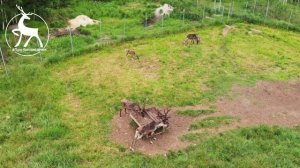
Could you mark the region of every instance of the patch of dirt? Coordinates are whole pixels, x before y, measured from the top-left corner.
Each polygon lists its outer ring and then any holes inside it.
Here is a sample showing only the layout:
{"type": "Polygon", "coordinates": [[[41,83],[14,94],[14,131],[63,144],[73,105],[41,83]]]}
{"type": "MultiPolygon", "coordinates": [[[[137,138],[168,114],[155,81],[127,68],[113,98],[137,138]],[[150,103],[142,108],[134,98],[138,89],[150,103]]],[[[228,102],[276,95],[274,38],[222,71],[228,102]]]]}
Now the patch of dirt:
{"type": "Polygon", "coordinates": [[[225,38],[234,28],[234,26],[225,25],[225,28],[223,29],[223,33],[222,33],[225,38]]]}
{"type": "Polygon", "coordinates": [[[249,32],[248,30],[248,34],[261,34],[263,32],[261,30],[255,29],[252,28],[252,30],[251,28],[249,32]]]}
{"type": "MultiPolygon", "coordinates": [[[[167,131],[164,133],[156,136],[157,139],[151,145],[149,139],[143,139],[138,141],[134,150],[151,155],[156,154],[164,154],[171,150],[176,150],[181,149],[187,147],[190,143],[182,142],[179,138],[180,136],[185,134],[188,130],[189,124],[193,119],[190,117],[181,116],[177,115],[173,110],[169,114],[170,117],[169,122],[171,123],[167,131]]],[[[123,144],[128,150],[131,144],[135,133],[135,129],[130,125],[131,119],[128,115],[123,115],[120,118],[119,115],[115,115],[112,121],[112,126],[113,130],[110,138],[118,143],[123,144]]]]}
{"type": "Polygon", "coordinates": [[[228,99],[227,97],[223,97],[218,100],[216,104],[219,113],[235,116],[240,119],[239,124],[241,127],[246,126],[250,126],[263,124],[272,125],[289,126],[291,127],[300,124],[300,84],[291,84],[282,82],[259,81],[255,87],[249,87],[233,86],[231,94],[241,93],[241,95],[237,97],[233,100],[228,99]]]}
{"type": "MultiPolygon", "coordinates": [[[[148,139],[137,141],[136,150],[137,151],[151,155],[158,154],[165,154],[170,150],[180,150],[194,143],[179,140],[181,136],[188,133],[205,132],[209,133],[208,137],[234,129],[239,128],[259,125],[263,124],[268,125],[275,125],[292,127],[300,124],[300,83],[293,84],[282,82],[259,81],[255,87],[251,87],[233,86],[229,95],[221,97],[214,103],[207,105],[203,105],[180,107],[174,107],[170,113],[170,126],[167,132],[160,135],[156,136],[157,140],[151,145],[148,139]],[[236,122],[216,128],[208,129],[202,129],[191,131],[188,130],[189,126],[192,122],[201,120],[208,117],[224,116],[227,115],[237,118],[236,122]],[[193,110],[202,109],[206,109],[211,106],[216,107],[217,111],[218,112],[197,117],[180,116],[175,113],[176,110],[185,110],[189,109],[193,110]]],[[[111,125],[113,129],[112,133],[110,137],[113,140],[129,149],[131,143],[134,137],[135,129],[129,124],[131,120],[128,115],[120,117],[117,114],[113,119],[111,125]]]]}

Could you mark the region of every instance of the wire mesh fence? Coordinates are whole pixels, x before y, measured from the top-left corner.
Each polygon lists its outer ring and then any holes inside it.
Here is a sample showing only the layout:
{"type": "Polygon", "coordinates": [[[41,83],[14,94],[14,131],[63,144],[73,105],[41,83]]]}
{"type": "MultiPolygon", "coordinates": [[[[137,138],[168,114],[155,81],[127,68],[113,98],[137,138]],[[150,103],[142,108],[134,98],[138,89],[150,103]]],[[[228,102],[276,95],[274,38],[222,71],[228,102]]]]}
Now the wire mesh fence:
{"type": "MultiPolygon", "coordinates": [[[[265,23],[269,21],[284,23],[284,28],[289,30],[296,26],[300,26],[300,9],[299,0],[294,1],[290,0],[286,1],[278,0],[268,0],[264,1],[252,0],[241,1],[235,0],[219,0],[207,1],[193,0],[192,5],[180,7],[176,7],[170,16],[163,17],[155,23],[151,23],[150,20],[153,16],[153,12],[145,12],[142,16],[142,18],[135,18],[125,15],[121,18],[101,17],[99,24],[91,26],[79,28],[80,36],[75,35],[70,31],[70,36],[52,39],[48,47],[46,52],[42,54],[45,57],[51,56],[56,57],[74,56],[92,48],[98,48],[113,43],[148,37],[158,36],[166,34],[180,32],[186,30],[190,27],[200,25],[207,25],[219,22],[225,24],[229,24],[236,19],[249,21],[250,20],[265,23]]],[[[6,23],[5,15],[2,8],[0,8],[2,26],[6,23]]]]}

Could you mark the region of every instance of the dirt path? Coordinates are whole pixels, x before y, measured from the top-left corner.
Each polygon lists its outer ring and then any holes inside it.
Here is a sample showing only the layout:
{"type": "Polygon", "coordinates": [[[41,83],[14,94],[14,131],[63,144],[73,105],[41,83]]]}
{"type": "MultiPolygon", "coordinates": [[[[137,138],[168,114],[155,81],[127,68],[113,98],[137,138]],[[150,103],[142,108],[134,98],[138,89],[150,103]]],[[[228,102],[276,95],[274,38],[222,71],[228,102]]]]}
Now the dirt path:
{"type": "Polygon", "coordinates": [[[235,116],[240,118],[240,126],[249,126],[263,124],[271,125],[290,126],[300,125],[300,84],[289,84],[281,82],[273,82],[259,81],[255,87],[245,87],[235,86],[231,89],[233,94],[238,93],[242,94],[233,100],[231,100],[225,97],[220,98],[217,102],[216,105],[220,113],[235,116]]]}
{"type": "MultiPolygon", "coordinates": [[[[233,86],[229,95],[219,98],[213,105],[217,108],[217,112],[212,114],[195,117],[179,116],[174,111],[178,109],[207,109],[207,107],[201,105],[181,107],[174,108],[170,115],[170,127],[167,132],[161,135],[157,136],[157,140],[151,145],[148,140],[142,140],[137,143],[136,149],[137,151],[151,155],[158,154],[165,154],[170,150],[177,150],[182,149],[193,143],[184,142],[179,139],[182,135],[191,132],[201,132],[205,131],[209,133],[209,137],[222,132],[241,127],[246,127],[264,124],[269,125],[275,125],[292,127],[300,124],[300,84],[290,84],[282,82],[273,82],[259,81],[255,87],[249,87],[233,86]],[[225,115],[229,115],[239,119],[238,121],[228,125],[217,128],[209,129],[202,129],[195,131],[190,131],[188,130],[190,123],[212,116],[223,116],[225,115]]],[[[129,124],[130,120],[128,116],[124,116],[121,118],[116,115],[112,121],[112,128],[114,128],[111,135],[111,139],[129,148],[134,135],[134,129],[129,124]]]]}

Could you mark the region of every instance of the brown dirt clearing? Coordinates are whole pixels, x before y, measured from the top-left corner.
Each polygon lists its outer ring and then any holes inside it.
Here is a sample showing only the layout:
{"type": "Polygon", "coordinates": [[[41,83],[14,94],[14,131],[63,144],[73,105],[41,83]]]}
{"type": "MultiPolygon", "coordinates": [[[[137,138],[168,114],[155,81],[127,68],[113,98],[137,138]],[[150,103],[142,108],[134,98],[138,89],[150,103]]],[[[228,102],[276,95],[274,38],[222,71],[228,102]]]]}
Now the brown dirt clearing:
{"type": "MultiPolygon", "coordinates": [[[[221,97],[215,102],[205,106],[201,105],[181,107],[173,108],[170,114],[170,126],[167,132],[160,135],[156,136],[157,139],[152,145],[148,139],[138,141],[135,150],[149,155],[160,154],[165,154],[170,150],[180,150],[192,144],[193,143],[180,140],[181,136],[188,133],[201,132],[209,132],[209,137],[232,129],[260,125],[275,125],[292,127],[300,124],[300,84],[293,84],[282,82],[258,81],[255,87],[233,86],[231,91],[228,95],[221,97]],[[239,120],[229,125],[225,125],[217,128],[207,129],[201,129],[194,131],[189,131],[189,127],[192,122],[201,120],[208,117],[215,116],[223,116],[225,115],[229,115],[238,119],[239,120]],[[217,108],[217,112],[197,117],[181,116],[176,114],[176,110],[189,109],[195,110],[198,109],[206,109],[210,106],[213,106],[217,108]]],[[[117,114],[113,119],[111,125],[113,129],[110,138],[118,143],[123,145],[128,149],[133,139],[135,131],[133,127],[129,124],[131,120],[129,116],[124,115],[120,118],[117,114]]]]}

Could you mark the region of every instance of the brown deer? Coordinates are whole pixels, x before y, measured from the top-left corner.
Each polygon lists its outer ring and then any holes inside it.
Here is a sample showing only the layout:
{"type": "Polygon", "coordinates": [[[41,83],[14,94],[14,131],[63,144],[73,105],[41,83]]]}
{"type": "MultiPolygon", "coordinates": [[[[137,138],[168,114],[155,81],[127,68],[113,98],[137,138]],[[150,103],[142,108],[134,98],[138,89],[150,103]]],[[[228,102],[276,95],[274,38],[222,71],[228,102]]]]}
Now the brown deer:
{"type": "MultiPolygon", "coordinates": [[[[169,126],[169,122],[168,121],[169,117],[166,115],[169,113],[170,109],[169,108],[166,112],[164,109],[164,114],[162,114],[159,110],[158,116],[160,119],[161,120],[156,122],[154,121],[144,126],[138,127],[136,130],[134,138],[132,143],[130,147],[130,150],[133,151],[137,141],[144,137],[144,136],[153,138],[152,137],[154,136],[156,130],[160,128],[164,129],[168,127],[169,126]]],[[[152,110],[156,111],[158,109],[154,108],[152,110]]],[[[151,144],[153,143],[151,138],[150,142],[151,144]]],[[[155,138],[152,139],[155,140],[155,138]]]]}
{"type": "Polygon", "coordinates": [[[120,116],[121,118],[121,114],[124,109],[125,113],[126,114],[127,114],[127,110],[130,110],[137,113],[142,113],[143,118],[144,116],[144,114],[142,109],[138,103],[135,103],[125,99],[124,98],[121,102],[122,106],[122,109],[120,109],[120,116]]]}
{"type": "Polygon", "coordinates": [[[138,61],[139,59],[139,57],[134,50],[129,49],[125,49],[126,57],[131,56],[133,59],[135,57],[138,61]]]}
{"type": "Polygon", "coordinates": [[[190,43],[194,44],[196,41],[196,44],[199,44],[200,43],[200,39],[197,34],[189,34],[185,37],[187,38],[184,43],[184,44],[188,44],[189,40],[190,42],[190,43]]]}

